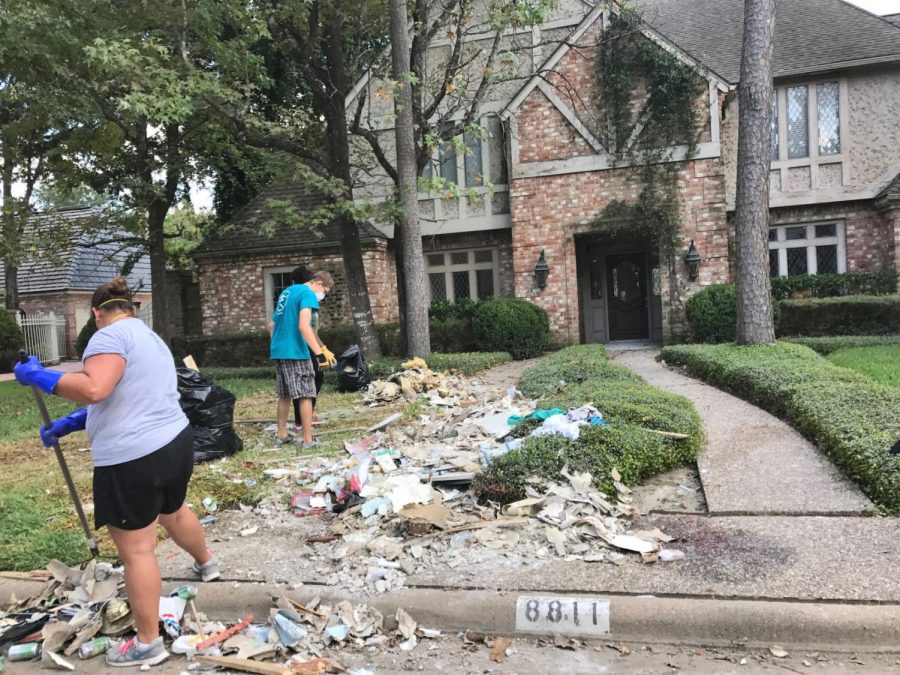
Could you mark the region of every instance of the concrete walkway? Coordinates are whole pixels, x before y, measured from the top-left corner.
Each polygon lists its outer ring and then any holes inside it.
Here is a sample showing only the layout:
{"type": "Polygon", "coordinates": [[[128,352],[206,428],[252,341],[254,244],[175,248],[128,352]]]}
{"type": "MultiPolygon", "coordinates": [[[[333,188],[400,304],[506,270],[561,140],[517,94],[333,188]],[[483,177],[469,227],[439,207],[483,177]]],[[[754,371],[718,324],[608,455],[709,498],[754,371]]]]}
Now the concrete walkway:
{"type": "MultiPolygon", "coordinates": [[[[50,370],[57,370],[66,373],[79,371],[82,367],[81,361],[64,361],[56,365],[49,367],[50,370]]],[[[0,382],[10,381],[15,379],[14,373],[4,373],[0,375],[0,382]]]]}
{"type": "Polygon", "coordinates": [[[710,515],[806,515],[855,516],[875,513],[875,507],[819,450],[786,423],[747,402],[699,381],[669,370],[656,361],[659,350],[611,351],[609,358],[632,369],[658,388],[685,396],[693,401],[703,421],[708,438],[708,450],[697,460],[710,515]]]}

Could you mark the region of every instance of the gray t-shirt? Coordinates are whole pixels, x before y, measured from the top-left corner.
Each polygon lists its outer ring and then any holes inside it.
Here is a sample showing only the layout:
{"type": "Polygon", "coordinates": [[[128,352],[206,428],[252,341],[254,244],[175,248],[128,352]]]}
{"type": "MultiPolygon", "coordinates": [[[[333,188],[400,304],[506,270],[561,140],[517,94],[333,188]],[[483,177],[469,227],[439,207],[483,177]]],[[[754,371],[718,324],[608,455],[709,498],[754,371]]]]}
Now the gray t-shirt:
{"type": "Polygon", "coordinates": [[[114,354],[124,357],[126,364],[124,374],[107,399],[88,407],[87,431],[92,443],[92,458],[95,466],[107,466],[119,464],[151,454],[173,440],[189,423],[180,407],[175,367],[172,355],[165,343],[140,320],[130,318],[119,320],[95,333],[91,338],[83,355],[83,363],[91,356],[102,354],[114,354]]]}

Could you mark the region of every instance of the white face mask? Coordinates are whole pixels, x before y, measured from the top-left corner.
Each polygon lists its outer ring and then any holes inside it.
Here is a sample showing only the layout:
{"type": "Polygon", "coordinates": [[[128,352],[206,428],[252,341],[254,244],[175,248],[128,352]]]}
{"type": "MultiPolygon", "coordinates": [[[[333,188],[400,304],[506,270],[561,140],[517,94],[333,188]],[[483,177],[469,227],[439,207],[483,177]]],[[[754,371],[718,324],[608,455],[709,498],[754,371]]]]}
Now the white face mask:
{"type": "Polygon", "coordinates": [[[326,294],[327,293],[323,291],[321,292],[316,292],[315,294],[316,300],[320,302],[325,298],[326,294]]]}

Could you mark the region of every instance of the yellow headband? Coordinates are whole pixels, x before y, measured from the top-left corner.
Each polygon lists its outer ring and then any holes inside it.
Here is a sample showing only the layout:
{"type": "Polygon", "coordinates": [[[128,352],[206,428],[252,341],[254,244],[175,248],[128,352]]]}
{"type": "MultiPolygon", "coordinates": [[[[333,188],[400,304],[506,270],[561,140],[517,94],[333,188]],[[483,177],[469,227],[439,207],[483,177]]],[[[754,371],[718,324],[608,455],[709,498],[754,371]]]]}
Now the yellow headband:
{"type": "Polygon", "coordinates": [[[106,305],[113,302],[123,302],[128,303],[131,301],[126,298],[111,298],[97,306],[97,309],[103,308],[106,305]]]}

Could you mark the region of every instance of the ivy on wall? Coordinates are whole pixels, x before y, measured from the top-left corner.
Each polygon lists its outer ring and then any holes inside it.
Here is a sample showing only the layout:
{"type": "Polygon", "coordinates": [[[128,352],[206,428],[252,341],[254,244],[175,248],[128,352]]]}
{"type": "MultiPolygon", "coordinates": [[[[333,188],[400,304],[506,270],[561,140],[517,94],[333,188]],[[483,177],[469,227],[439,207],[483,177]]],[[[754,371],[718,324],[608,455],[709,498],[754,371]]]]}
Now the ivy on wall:
{"type": "Polygon", "coordinates": [[[600,87],[600,117],[603,128],[602,139],[614,162],[629,166],[641,188],[636,201],[613,200],[603,209],[593,223],[597,231],[610,237],[625,233],[658,242],[660,253],[667,257],[674,253],[680,239],[680,211],[681,203],[678,179],[679,162],[669,161],[675,146],[687,146],[686,160],[695,155],[701,126],[698,99],[705,83],[696,71],[639,32],[640,17],[632,10],[624,10],[612,19],[598,50],[597,68],[600,87]]]}

